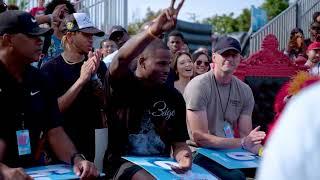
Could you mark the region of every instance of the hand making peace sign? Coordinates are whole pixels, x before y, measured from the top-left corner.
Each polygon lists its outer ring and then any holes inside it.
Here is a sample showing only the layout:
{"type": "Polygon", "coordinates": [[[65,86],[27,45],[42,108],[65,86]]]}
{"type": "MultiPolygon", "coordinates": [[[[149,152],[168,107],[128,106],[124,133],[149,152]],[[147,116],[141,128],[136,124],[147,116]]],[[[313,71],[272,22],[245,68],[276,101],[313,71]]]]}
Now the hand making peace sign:
{"type": "Polygon", "coordinates": [[[175,0],[171,0],[171,4],[169,8],[163,10],[161,14],[156,18],[150,28],[152,28],[149,30],[153,33],[151,34],[159,35],[164,32],[167,31],[168,31],[175,27],[178,15],[181,8],[184,2],[184,0],[181,0],[176,9],[174,8],[175,0]]]}

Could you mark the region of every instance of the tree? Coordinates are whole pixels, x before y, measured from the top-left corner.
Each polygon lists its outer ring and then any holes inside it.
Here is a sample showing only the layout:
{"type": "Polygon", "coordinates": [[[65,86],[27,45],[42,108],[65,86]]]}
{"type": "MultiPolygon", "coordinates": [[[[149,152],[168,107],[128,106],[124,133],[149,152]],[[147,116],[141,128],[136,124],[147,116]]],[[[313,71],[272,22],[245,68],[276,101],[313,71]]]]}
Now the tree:
{"type": "Polygon", "coordinates": [[[202,22],[207,24],[211,24],[213,27],[213,32],[215,32],[221,34],[229,33],[234,32],[238,30],[235,19],[233,17],[233,13],[231,13],[228,15],[224,14],[220,16],[219,15],[215,15],[212,17],[204,19],[202,22]]]}
{"type": "Polygon", "coordinates": [[[242,12],[236,19],[238,26],[238,31],[242,31],[246,32],[250,30],[249,29],[251,25],[251,11],[249,9],[245,8],[242,12]]]}
{"type": "MultiPolygon", "coordinates": [[[[201,22],[204,23],[211,24],[213,27],[213,31],[214,33],[223,34],[234,32],[243,31],[248,31],[250,27],[251,23],[251,14],[250,10],[246,8],[247,9],[243,9],[242,13],[237,17],[233,18],[233,12],[228,15],[225,14],[221,15],[215,15],[211,17],[205,19],[201,22]]],[[[289,0],[265,0],[261,7],[262,9],[266,10],[269,19],[271,19],[275,17],[279,14],[289,6],[289,0]]]]}
{"type": "Polygon", "coordinates": [[[233,15],[235,14],[231,13],[228,15],[224,14],[220,16],[218,15],[212,16],[214,17],[207,18],[202,21],[202,23],[211,24],[213,27],[213,31],[214,33],[223,34],[241,31],[248,31],[250,27],[250,22],[251,14],[250,10],[246,8],[245,10],[244,8],[242,12],[238,17],[234,18],[233,15]]]}
{"type": "Polygon", "coordinates": [[[18,4],[18,1],[16,0],[8,0],[8,5],[12,4],[13,5],[17,5],[18,6],[20,10],[26,10],[28,6],[29,2],[28,0],[20,0],[18,4]]]}
{"type": "Polygon", "coordinates": [[[261,7],[262,9],[266,10],[268,17],[270,20],[277,16],[279,14],[289,6],[289,0],[265,0],[261,7]]]}
{"type": "Polygon", "coordinates": [[[137,34],[142,25],[147,22],[151,21],[157,17],[161,12],[162,11],[161,9],[157,11],[152,11],[150,7],[148,7],[147,10],[145,17],[144,19],[143,17],[143,19],[139,21],[139,20],[133,23],[130,23],[128,26],[128,33],[131,35],[137,34]]]}

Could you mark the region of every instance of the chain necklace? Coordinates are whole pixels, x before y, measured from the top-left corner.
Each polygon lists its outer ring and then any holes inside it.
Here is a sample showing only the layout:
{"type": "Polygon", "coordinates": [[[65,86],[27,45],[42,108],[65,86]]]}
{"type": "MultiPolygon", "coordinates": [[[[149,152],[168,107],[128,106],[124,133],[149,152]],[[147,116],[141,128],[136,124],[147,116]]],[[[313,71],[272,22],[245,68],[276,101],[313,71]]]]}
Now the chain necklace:
{"type": "Polygon", "coordinates": [[[63,59],[66,64],[73,65],[81,62],[85,60],[85,57],[84,54],[81,60],[76,62],[72,62],[66,58],[65,54],[63,52],[61,55],[63,59]]]}

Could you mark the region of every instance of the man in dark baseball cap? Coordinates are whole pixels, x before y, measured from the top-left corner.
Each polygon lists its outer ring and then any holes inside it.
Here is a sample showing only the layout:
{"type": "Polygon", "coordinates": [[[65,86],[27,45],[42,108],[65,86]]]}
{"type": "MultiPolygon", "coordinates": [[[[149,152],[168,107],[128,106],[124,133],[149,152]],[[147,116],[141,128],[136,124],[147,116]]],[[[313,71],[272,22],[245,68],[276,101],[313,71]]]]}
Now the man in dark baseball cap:
{"type": "Polygon", "coordinates": [[[212,46],[214,47],[213,52],[212,58],[214,66],[214,71],[218,74],[222,74],[227,76],[222,78],[223,79],[232,79],[234,73],[239,64],[241,59],[241,54],[240,56],[241,50],[241,46],[238,40],[232,37],[227,36],[223,36],[218,39],[218,41],[212,46]]]}
{"type": "Polygon", "coordinates": [[[126,30],[126,29],[119,25],[115,25],[114,27],[113,25],[109,31],[108,30],[109,40],[115,41],[114,42],[117,44],[118,48],[121,48],[125,42],[129,40],[130,37],[127,31],[126,30]]]}
{"type": "MultiPolygon", "coordinates": [[[[214,68],[206,73],[195,77],[188,84],[184,92],[184,97],[186,104],[188,123],[192,125],[189,128],[189,132],[193,132],[191,136],[192,142],[201,147],[212,148],[243,148],[253,153],[258,154],[258,149],[262,148],[261,141],[265,136],[264,132],[259,131],[259,127],[252,131],[252,120],[251,118],[254,105],[254,100],[252,92],[249,86],[233,75],[241,60],[241,47],[239,42],[232,37],[222,36],[215,44],[212,57],[214,68]],[[235,127],[240,133],[241,138],[237,137],[234,131],[235,127]],[[222,141],[215,141],[219,139],[222,141]]],[[[203,155],[199,154],[194,158],[193,162],[203,167],[217,176],[222,179],[246,179],[245,174],[238,169],[231,170],[223,167],[203,155]]]]}
{"type": "Polygon", "coordinates": [[[57,158],[61,161],[72,164],[75,172],[81,178],[90,178],[99,175],[93,163],[83,159],[61,126],[62,121],[60,112],[58,108],[57,99],[53,93],[47,78],[40,73],[39,70],[31,66],[30,63],[38,60],[42,50],[42,41],[40,37],[51,33],[53,30],[46,28],[40,28],[33,17],[29,13],[21,11],[6,11],[0,14],[0,117],[0,143],[5,144],[0,147],[0,157],[4,157],[0,161],[0,179],[32,179],[20,167],[24,168],[32,166],[43,165],[42,156],[40,157],[36,154],[41,154],[42,150],[39,146],[40,142],[45,137],[57,158]],[[26,141],[19,141],[22,139],[26,141]]]}
{"type": "Polygon", "coordinates": [[[6,33],[9,34],[15,34],[20,33],[25,34],[31,36],[43,36],[52,34],[52,29],[48,28],[40,28],[35,18],[30,14],[26,12],[14,10],[10,10],[12,11],[6,11],[2,13],[1,12],[0,21],[0,35],[2,35],[6,33]]]}
{"type": "Polygon", "coordinates": [[[214,47],[214,52],[217,53],[221,54],[226,51],[229,50],[233,50],[239,53],[241,53],[241,46],[238,40],[235,39],[231,37],[226,36],[222,36],[224,37],[219,38],[214,47]]]}
{"type": "Polygon", "coordinates": [[[105,33],[102,31],[96,28],[91,21],[89,16],[85,13],[73,13],[73,14],[66,16],[64,20],[63,26],[63,30],[67,32],[81,32],[94,35],[99,37],[104,36],[105,33]]]}

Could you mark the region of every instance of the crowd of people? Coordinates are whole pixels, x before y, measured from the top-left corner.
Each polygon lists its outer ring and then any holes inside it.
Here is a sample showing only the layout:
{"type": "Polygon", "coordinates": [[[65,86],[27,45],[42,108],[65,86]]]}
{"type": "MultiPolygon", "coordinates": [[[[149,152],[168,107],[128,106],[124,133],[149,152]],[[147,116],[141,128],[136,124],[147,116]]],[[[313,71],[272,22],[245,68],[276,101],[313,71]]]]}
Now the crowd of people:
{"type": "MultiPolygon", "coordinates": [[[[0,130],[0,179],[31,179],[22,168],[65,162],[72,165],[76,174],[85,179],[97,177],[99,173],[94,163],[95,155],[95,129],[108,128],[108,145],[103,160],[103,170],[109,179],[155,179],[149,173],[139,166],[121,158],[123,156],[163,156],[175,158],[179,165],[171,168],[178,174],[184,173],[191,169],[193,163],[197,164],[221,179],[244,179],[255,176],[255,168],[250,171],[238,169],[231,170],[196,152],[196,147],[223,149],[242,148],[262,157],[266,133],[252,125],[252,114],[255,103],[251,88],[238,78],[234,74],[241,60],[241,46],[238,40],[228,36],[220,37],[213,46],[211,59],[207,47],[200,47],[192,54],[182,33],[175,30],[178,14],[184,3],[182,0],[175,5],[175,0],[152,21],[142,25],[140,32],[131,37],[125,28],[115,24],[107,33],[107,38],[102,40],[99,49],[93,50],[93,36],[103,37],[105,33],[95,27],[86,13],[77,13],[72,3],[67,0],[53,0],[45,5],[45,0],[39,0],[38,6],[29,12],[14,10],[7,10],[7,5],[0,0],[0,113],[2,114],[0,130]],[[168,33],[167,44],[163,38],[163,33],[168,33]]],[[[309,76],[319,75],[320,57],[320,13],[315,13],[310,29],[311,39],[305,41],[303,31],[298,28],[292,30],[288,47],[284,53],[295,63],[309,67],[309,76]]],[[[259,174],[261,179],[268,178],[269,168],[264,168],[259,174]]],[[[289,94],[286,88],[286,96],[281,96],[280,101],[288,102],[289,94]]],[[[269,146],[275,149],[281,141],[277,140],[269,146]]],[[[281,159],[283,157],[270,154],[266,157],[281,159]]],[[[272,166],[272,161],[265,161],[266,166],[272,166]]],[[[277,135],[284,137],[279,130],[274,130],[277,135]]],[[[292,105],[288,111],[294,111],[292,105]]]]}

